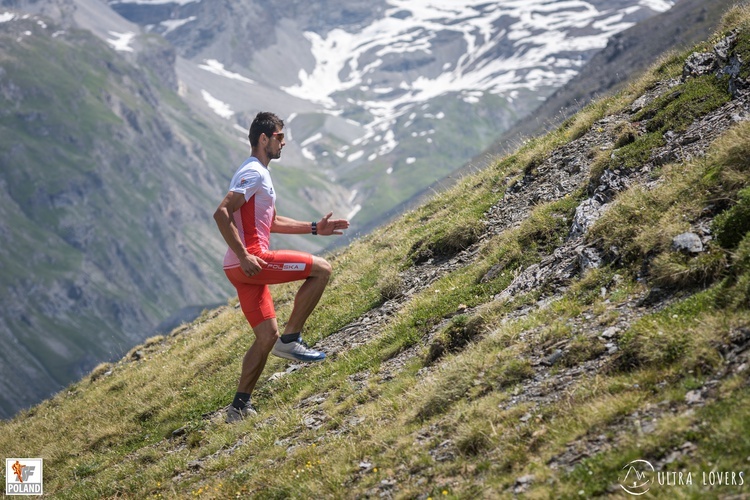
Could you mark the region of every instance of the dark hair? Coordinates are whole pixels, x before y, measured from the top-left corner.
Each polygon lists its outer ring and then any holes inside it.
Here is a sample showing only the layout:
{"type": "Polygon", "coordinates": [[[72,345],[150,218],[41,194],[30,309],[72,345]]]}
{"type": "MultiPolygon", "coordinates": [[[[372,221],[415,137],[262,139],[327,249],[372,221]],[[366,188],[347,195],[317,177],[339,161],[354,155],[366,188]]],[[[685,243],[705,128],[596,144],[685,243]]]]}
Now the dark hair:
{"type": "Polygon", "coordinates": [[[248,138],[252,147],[256,147],[258,143],[260,136],[264,134],[269,137],[275,132],[283,128],[285,122],[273,113],[269,112],[258,112],[249,129],[248,138]]]}

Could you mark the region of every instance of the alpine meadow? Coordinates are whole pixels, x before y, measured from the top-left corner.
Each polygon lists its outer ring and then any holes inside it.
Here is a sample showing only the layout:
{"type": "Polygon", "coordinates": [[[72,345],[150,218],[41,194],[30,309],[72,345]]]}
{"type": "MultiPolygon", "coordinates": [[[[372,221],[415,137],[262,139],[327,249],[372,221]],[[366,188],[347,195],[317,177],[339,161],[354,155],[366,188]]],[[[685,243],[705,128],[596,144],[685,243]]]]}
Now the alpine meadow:
{"type": "MultiPolygon", "coordinates": [[[[394,220],[326,256],[335,269],[328,289],[308,322],[304,337],[329,357],[315,366],[270,358],[253,397],[259,415],[229,426],[222,411],[234,394],[239,363],[253,337],[235,298],[164,335],[151,338],[116,362],[103,364],[53,397],[0,424],[0,448],[5,456],[43,457],[45,493],[56,498],[547,498],[632,497],[631,467],[647,462],[644,498],[745,498],[750,490],[750,12],[750,7],[734,6],[709,39],[685,51],[669,53],[616,94],[596,100],[547,135],[532,139],[394,220]]],[[[296,288],[283,285],[273,291],[279,318],[288,317],[296,288]]]]}

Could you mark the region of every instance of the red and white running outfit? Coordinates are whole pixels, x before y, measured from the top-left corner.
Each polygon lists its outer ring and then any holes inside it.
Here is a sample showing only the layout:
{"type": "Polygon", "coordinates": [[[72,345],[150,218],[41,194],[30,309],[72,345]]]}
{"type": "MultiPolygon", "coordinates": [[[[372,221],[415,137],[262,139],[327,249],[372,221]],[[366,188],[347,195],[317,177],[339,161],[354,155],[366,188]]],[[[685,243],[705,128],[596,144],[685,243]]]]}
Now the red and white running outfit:
{"type": "Polygon", "coordinates": [[[266,320],[276,318],[273,302],[268,285],[300,280],[308,278],[312,268],[312,254],[289,250],[269,251],[271,229],[275,214],[275,194],[269,170],[254,157],[249,157],[238,169],[230,182],[229,191],[244,194],[245,202],[233,215],[240,237],[249,253],[263,259],[267,264],[259,273],[252,277],[246,276],[240,267],[239,259],[229,247],[224,257],[223,268],[229,280],[237,290],[241,308],[252,328],[266,320]]]}

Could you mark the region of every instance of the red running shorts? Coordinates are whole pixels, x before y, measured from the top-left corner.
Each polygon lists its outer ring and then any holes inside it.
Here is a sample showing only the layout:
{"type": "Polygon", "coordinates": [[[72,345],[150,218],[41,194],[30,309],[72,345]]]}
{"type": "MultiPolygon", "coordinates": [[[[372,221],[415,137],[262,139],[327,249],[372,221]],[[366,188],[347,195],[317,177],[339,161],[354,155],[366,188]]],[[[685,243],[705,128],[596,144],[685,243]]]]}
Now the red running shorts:
{"type": "Polygon", "coordinates": [[[257,255],[267,263],[259,273],[251,277],[246,276],[240,267],[224,269],[229,280],[237,291],[241,308],[249,323],[253,328],[262,322],[276,317],[272,298],[268,285],[278,284],[307,279],[311,273],[313,256],[307,253],[289,250],[279,250],[277,251],[270,251],[257,255]]]}

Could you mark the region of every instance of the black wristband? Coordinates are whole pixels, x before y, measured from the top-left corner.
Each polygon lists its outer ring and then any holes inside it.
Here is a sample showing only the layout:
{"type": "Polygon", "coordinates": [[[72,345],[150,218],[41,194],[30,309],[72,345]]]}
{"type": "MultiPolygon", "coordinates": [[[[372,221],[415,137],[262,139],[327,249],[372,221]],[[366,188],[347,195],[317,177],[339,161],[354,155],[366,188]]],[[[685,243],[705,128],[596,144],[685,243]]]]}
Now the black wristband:
{"type": "Polygon", "coordinates": [[[317,235],[317,222],[312,222],[312,229],[311,231],[313,235],[317,235]]]}

